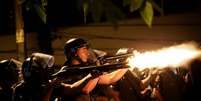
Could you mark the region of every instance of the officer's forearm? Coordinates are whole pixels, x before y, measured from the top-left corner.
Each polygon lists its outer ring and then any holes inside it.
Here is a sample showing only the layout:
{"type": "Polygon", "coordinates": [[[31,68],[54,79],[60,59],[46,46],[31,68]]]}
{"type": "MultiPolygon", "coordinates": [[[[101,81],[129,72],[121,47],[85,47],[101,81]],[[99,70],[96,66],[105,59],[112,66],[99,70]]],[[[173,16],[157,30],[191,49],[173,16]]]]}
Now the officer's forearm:
{"type": "Polygon", "coordinates": [[[66,87],[74,88],[79,86],[83,83],[92,76],[90,75],[92,74],[89,74],[82,79],[72,84],[61,83],[61,85],[65,86],[66,87]]]}
{"type": "Polygon", "coordinates": [[[97,78],[93,79],[89,80],[89,81],[82,90],[84,92],[82,93],[88,94],[95,88],[98,82],[99,78],[97,78]]]}
{"type": "Polygon", "coordinates": [[[105,85],[110,84],[111,84],[117,81],[125,74],[128,69],[119,69],[115,71],[108,74],[107,74],[100,76],[99,82],[97,83],[102,84],[107,84],[105,85]]]}

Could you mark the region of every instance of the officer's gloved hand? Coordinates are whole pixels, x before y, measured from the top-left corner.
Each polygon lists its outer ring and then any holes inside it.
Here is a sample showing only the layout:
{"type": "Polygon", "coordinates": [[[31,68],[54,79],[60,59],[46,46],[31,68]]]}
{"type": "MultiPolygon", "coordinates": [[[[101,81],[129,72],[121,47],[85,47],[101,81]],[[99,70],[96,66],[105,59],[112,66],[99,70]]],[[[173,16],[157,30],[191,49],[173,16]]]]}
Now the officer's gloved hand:
{"type": "Polygon", "coordinates": [[[92,78],[96,78],[100,76],[100,75],[104,75],[102,74],[104,73],[98,70],[92,70],[91,74],[92,76],[92,78]]]}

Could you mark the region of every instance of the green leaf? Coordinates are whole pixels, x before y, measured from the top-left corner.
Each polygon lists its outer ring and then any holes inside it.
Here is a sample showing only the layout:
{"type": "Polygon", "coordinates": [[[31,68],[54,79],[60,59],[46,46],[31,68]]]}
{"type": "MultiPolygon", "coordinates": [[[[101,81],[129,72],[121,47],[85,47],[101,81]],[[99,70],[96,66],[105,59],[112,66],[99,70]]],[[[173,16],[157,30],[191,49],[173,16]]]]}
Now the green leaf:
{"type": "Polygon", "coordinates": [[[31,11],[29,10],[34,11],[37,13],[37,14],[41,19],[44,23],[46,23],[46,19],[47,15],[46,14],[46,10],[45,6],[47,6],[47,0],[38,0],[37,2],[34,0],[20,0],[22,4],[24,4],[27,11],[31,11]]]}
{"type": "Polygon", "coordinates": [[[123,0],[123,5],[124,7],[128,5],[130,5],[131,0],[123,0]]]}
{"type": "Polygon", "coordinates": [[[158,6],[160,5],[156,4],[153,0],[150,0],[150,1],[152,5],[154,9],[155,7],[156,11],[157,11],[162,15],[164,15],[164,12],[162,8],[158,6]]]}
{"type": "Polygon", "coordinates": [[[140,13],[143,19],[148,26],[151,27],[153,18],[153,9],[152,4],[148,1],[147,0],[144,8],[140,10],[140,13]]]}
{"type": "Polygon", "coordinates": [[[131,0],[130,3],[130,11],[133,12],[140,8],[142,5],[144,1],[145,0],[131,0]]]}
{"type": "Polygon", "coordinates": [[[46,23],[46,17],[47,17],[44,7],[39,6],[39,5],[36,4],[32,7],[34,7],[37,13],[44,23],[46,23]]]}
{"type": "Polygon", "coordinates": [[[47,6],[47,0],[41,0],[42,7],[43,6],[47,6]]]}

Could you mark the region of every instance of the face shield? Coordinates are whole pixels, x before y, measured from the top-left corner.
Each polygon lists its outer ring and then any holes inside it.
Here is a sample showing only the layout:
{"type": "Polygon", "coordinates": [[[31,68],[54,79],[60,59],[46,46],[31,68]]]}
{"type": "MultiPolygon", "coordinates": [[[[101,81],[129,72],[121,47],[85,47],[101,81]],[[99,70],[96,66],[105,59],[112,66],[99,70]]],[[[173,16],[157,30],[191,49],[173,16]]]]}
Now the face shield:
{"type": "Polygon", "coordinates": [[[45,69],[47,67],[52,67],[54,65],[55,61],[53,56],[51,55],[40,53],[34,53],[31,55],[35,58],[33,58],[36,62],[37,60],[37,64],[38,63],[45,69]]]}

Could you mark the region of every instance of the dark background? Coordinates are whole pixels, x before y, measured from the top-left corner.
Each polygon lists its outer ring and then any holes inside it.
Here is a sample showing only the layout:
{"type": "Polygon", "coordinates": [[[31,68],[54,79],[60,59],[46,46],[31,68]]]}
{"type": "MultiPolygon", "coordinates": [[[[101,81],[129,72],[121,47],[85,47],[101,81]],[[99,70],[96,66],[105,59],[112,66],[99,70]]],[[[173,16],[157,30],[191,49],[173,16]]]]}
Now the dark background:
{"type": "MultiPolygon", "coordinates": [[[[48,1],[47,12],[47,27],[51,29],[62,26],[72,26],[82,24],[84,24],[83,18],[84,19],[82,11],[78,4],[79,0],[50,0],[48,1]]],[[[14,1],[12,0],[1,0],[0,3],[0,15],[1,13],[0,20],[0,35],[11,34],[15,34],[15,28],[14,7],[14,1]]],[[[173,14],[187,12],[195,12],[200,14],[201,12],[200,7],[201,5],[200,0],[163,0],[163,3],[164,15],[168,15],[173,14]]],[[[44,26],[43,22],[40,19],[34,12],[26,12],[24,9],[23,17],[24,15],[25,31],[25,32],[29,32],[37,30],[43,28],[44,26]]],[[[139,17],[138,14],[132,13],[130,13],[128,9],[126,7],[122,7],[122,2],[120,2],[124,0],[113,0],[113,1],[117,6],[121,8],[124,13],[125,11],[126,17],[126,18],[139,17]]],[[[94,22],[93,21],[89,15],[87,22],[88,23],[94,22]]],[[[156,1],[160,6],[161,1],[162,0],[156,0],[156,1]]],[[[160,14],[154,12],[156,16],[160,14]]]]}

